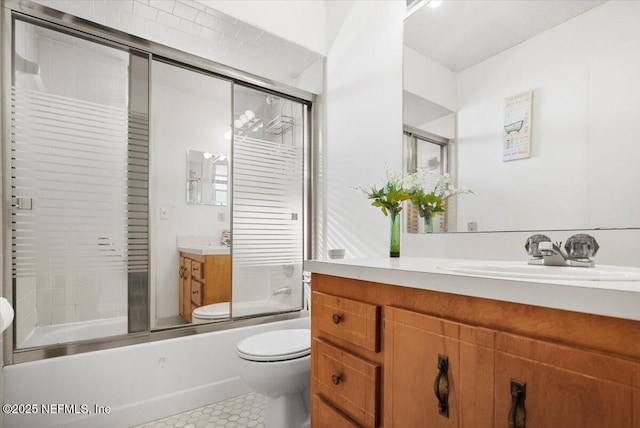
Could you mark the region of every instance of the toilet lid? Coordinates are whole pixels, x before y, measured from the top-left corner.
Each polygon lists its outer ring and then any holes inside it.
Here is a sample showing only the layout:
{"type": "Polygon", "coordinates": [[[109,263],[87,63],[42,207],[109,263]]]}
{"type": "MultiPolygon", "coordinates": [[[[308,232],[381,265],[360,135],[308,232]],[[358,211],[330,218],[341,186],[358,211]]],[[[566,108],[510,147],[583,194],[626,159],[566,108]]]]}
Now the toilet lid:
{"type": "Polygon", "coordinates": [[[213,319],[228,318],[230,314],[229,311],[229,302],[222,302],[203,306],[196,308],[192,313],[193,317],[200,319],[213,319]]]}
{"type": "Polygon", "coordinates": [[[238,355],[242,358],[253,361],[283,361],[303,357],[310,354],[311,334],[309,329],[287,329],[263,333],[252,336],[239,342],[237,348],[238,355]]]}

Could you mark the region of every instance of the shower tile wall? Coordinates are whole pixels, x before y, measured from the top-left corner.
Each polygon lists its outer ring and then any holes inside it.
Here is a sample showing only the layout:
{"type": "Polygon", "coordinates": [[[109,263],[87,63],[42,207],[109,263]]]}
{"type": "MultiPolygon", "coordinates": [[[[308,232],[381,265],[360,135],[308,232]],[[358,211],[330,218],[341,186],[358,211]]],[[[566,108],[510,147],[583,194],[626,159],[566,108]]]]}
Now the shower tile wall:
{"type": "MultiPolygon", "coordinates": [[[[106,318],[126,316],[127,274],[123,266],[119,271],[81,270],[72,263],[62,266],[48,260],[47,244],[37,242],[35,252],[44,259],[38,260],[35,272],[19,275],[16,280],[17,345],[22,345],[36,327],[106,318]]],[[[37,63],[41,70],[39,76],[17,73],[16,85],[21,88],[46,92],[67,100],[94,103],[109,106],[125,106],[128,89],[127,74],[127,62],[107,57],[101,46],[70,45],[68,39],[51,37],[23,24],[20,28],[26,31],[16,31],[16,52],[28,60],[37,63]],[[95,80],[103,81],[104,85],[95,85],[95,80]]],[[[126,215],[114,217],[103,229],[121,233],[126,229],[126,215]]],[[[107,203],[126,200],[126,189],[124,185],[120,190],[115,190],[103,201],[107,203]]],[[[126,128],[122,138],[118,135],[123,144],[120,148],[122,155],[122,173],[126,174],[126,128]]],[[[100,152],[84,154],[89,162],[103,162],[100,152]]],[[[100,207],[86,206],[87,216],[101,217],[100,207]]],[[[52,156],[64,155],[64,149],[56,149],[53,143],[48,149],[52,156]]],[[[46,216],[46,209],[39,207],[37,195],[34,199],[34,214],[39,209],[46,216]]],[[[73,166],[69,166],[69,172],[73,173],[73,166]]]]}
{"type": "Polygon", "coordinates": [[[302,295],[302,288],[300,287],[302,275],[302,265],[292,265],[294,270],[290,273],[285,266],[244,266],[234,272],[234,279],[235,283],[233,299],[235,303],[263,301],[269,301],[274,302],[291,307],[295,307],[301,303],[302,295]],[[291,287],[291,294],[285,294],[273,295],[274,291],[284,287],[291,287]]]}
{"type": "Polygon", "coordinates": [[[270,288],[270,267],[266,266],[248,266],[234,271],[234,284],[238,285],[234,287],[233,301],[236,303],[258,301],[264,301],[269,300],[268,292],[270,288]]]}
{"type": "MultiPolygon", "coordinates": [[[[205,2],[172,0],[38,0],[34,2],[104,25],[224,64],[284,83],[293,84],[292,80],[321,60],[321,56],[300,46],[244,23],[230,16],[206,6],[205,2]]],[[[322,76],[322,66],[317,70],[322,76]]],[[[305,83],[301,82],[302,88],[312,90],[304,87],[305,83]]]]}

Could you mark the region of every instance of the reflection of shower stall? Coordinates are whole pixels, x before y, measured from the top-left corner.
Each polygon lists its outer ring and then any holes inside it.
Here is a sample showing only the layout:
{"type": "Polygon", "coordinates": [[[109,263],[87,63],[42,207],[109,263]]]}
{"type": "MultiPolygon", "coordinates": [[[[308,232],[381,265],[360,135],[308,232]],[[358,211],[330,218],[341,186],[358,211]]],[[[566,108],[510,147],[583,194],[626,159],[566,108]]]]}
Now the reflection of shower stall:
{"type": "Polygon", "coordinates": [[[134,112],[130,107],[129,70],[138,70],[138,64],[127,51],[71,36],[38,25],[15,20],[11,124],[12,216],[11,248],[14,304],[16,308],[15,347],[23,348],[124,334],[137,328],[127,322],[129,294],[136,289],[134,283],[144,283],[146,264],[146,112],[134,112]]]}

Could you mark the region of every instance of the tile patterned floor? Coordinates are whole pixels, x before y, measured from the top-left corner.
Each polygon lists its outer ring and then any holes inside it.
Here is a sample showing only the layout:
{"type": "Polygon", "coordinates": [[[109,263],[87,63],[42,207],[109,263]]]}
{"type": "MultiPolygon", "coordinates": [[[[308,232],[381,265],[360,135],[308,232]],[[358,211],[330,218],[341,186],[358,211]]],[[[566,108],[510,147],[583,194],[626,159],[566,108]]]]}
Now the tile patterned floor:
{"type": "Polygon", "coordinates": [[[209,405],[165,418],[139,425],[133,428],[264,428],[263,417],[266,406],[266,398],[256,393],[249,393],[249,394],[229,399],[225,401],[209,405]]]}

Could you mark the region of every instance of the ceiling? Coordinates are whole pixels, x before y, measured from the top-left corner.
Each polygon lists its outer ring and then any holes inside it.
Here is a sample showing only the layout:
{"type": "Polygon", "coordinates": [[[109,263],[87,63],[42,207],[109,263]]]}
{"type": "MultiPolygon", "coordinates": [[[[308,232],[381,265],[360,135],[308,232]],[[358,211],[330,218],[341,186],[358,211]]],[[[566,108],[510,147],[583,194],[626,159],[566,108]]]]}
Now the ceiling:
{"type": "Polygon", "coordinates": [[[421,54],[443,65],[454,72],[458,72],[478,63],[589,10],[605,2],[607,0],[446,0],[437,8],[422,7],[405,19],[404,34],[404,43],[421,54]]]}

